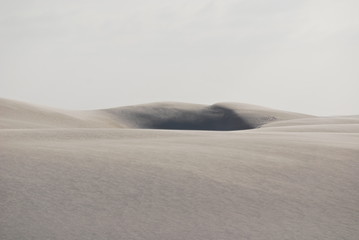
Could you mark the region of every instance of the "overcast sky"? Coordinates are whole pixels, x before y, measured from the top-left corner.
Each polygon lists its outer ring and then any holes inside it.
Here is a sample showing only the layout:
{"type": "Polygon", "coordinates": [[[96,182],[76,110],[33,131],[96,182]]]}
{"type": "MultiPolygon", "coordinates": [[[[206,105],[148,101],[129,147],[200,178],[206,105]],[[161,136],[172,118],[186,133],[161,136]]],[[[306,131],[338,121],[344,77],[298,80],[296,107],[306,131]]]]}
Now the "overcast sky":
{"type": "Polygon", "coordinates": [[[40,104],[69,109],[85,109],[102,108],[160,101],[175,101],[208,104],[227,101],[248,103],[299,112],[321,115],[359,114],[359,0],[158,0],[0,0],[0,96],[40,104]]]}

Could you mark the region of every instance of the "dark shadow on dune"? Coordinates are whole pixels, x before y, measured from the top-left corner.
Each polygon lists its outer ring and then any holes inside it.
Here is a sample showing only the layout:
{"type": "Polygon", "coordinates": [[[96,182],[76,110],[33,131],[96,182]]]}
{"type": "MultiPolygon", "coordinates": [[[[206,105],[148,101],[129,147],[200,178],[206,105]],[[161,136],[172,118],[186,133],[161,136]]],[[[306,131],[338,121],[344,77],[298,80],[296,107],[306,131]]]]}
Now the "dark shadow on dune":
{"type": "Polygon", "coordinates": [[[198,109],[188,109],[163,106],[145,107],[145,109],[136,109],[132,108],[122,109],[118,112],[111,112],[121,119],[128,123],[135,124],[134,128],[151,129],[187,130],[198,130],[221,131],[243,130],[255,128],[255,127],[248,123],[231,109],[219,106],[212,105],[212,106],[205,107],[198,109]]]}
{"type": "Polygon", "coordinates": [[[233,112],[232,110],[218,107],[209,107],[209,108],[196,113],[192,112],[183,112],[177,115],[173,118],[158,119],[157,121],[153,121],[145,127],[155,129],[163,129],[186,130],[201,130],[222,131],[241,130],[250,129],[254,128],[249,124],[247,123],[233,112]]]}

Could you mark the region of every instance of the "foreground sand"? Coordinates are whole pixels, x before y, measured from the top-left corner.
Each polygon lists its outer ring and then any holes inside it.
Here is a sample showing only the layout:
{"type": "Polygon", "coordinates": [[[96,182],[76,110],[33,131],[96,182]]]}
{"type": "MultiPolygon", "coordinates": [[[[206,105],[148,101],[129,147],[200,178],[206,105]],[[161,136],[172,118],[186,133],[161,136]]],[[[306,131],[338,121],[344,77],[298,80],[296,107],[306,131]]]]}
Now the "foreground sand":
{"type": "MultiPolygon", "coordinates": [[[[96,113],[81,113],[84,118],[73,120],[74,113],[60,113],[66,115],[66,121],[55,121],[46,109],[33,115],[32,105],[25,114],[16,103],[7,102],[6,110],[14,110],[0,121],[3,127],[0,133],[0,239],[214,239],[324,239],[359,239],[359,117],[339,117],[321,118],[302,115],[283,115],[288,120],[279,119],[277,112],[273,112],[273,118],[266,117],[267,123],[260,122],[260,128],[238,131],[202,131],[118,128],[127,124],[129,120],[118,123],[112,118],[96,113]],[[44,121],[35,127],[34,115],[44,121]],[[71,124],[86,124],[87,128],[80,128],[71,124]],[[17,111],[21,121],[13,120],[17,111]]],[[[255,119],[254,112],[243,119],[255,119]]]]}

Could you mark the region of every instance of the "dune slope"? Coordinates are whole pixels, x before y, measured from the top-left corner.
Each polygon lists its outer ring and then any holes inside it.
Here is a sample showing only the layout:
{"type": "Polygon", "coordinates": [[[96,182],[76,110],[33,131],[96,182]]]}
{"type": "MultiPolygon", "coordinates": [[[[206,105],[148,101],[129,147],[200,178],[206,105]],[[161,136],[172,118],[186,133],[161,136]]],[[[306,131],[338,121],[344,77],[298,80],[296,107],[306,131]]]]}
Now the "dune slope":
{"type": "Polygon", "coordinates": [[[112,122],[100,115],[95,113],[94,111],[69,111],[30,104],[12,100],[0,98],[0,129],[17,129],[40,128],[91,128],[122,127],[120,123],[112,122]]]}
{"type": "MultiPolygon", "coordinates": [[[[246,113],[243,105],[237,109],[231,104],[225,104],[246,120],[253,119],[260,128],[238,131],[208,131],[141,129],[124,129],[116,126],[120,121],[123,127],[154,127],[148,122],[143,122],[137,112],[155,111],[136,109],[135,113],[118,113],[118,109],[95,111],[96,120],[90,128],[67,127],[20,129],[14,127],[0,130],[0,239],[55,239],[97,240],[106,239],[147,240],[168,239],[215,240],[220,239],[233,240],[244,239],[257,240],[278,239],[335,240],[339,239],[356,240],[359,235],[359,117],[298,118],[276,115],[277,121],[267,121],[250,111],[246,113]],[[108,124],[106,128],[95,127],[103,121],[108,124]],[[131,124],[130,120],[139,121],[131,124]],[[110,128],[110,123],[117,127],[110,128]]],[[[206,105],[176,106],[183,109],[212,109],[206,105]]],[[[171,119],[178,113],[166,113],[167,118],[171,119]]]]}

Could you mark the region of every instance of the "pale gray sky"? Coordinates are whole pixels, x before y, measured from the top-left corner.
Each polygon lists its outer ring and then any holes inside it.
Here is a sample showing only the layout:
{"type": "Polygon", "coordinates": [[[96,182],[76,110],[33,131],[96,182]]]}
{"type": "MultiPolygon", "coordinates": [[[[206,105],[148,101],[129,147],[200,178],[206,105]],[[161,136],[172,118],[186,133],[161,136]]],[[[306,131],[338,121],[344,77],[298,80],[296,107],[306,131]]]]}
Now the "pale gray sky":
{"type": "Polygon", "coordinates": [[[208,104],[226,101],[250,103],[286,110],[321,115],[359,114],[359,0],[150,0],[57,0],[0,0],[0,96],[29,102],[70,109],[93,109],[159,101],[176,101],[208,104]]]}

